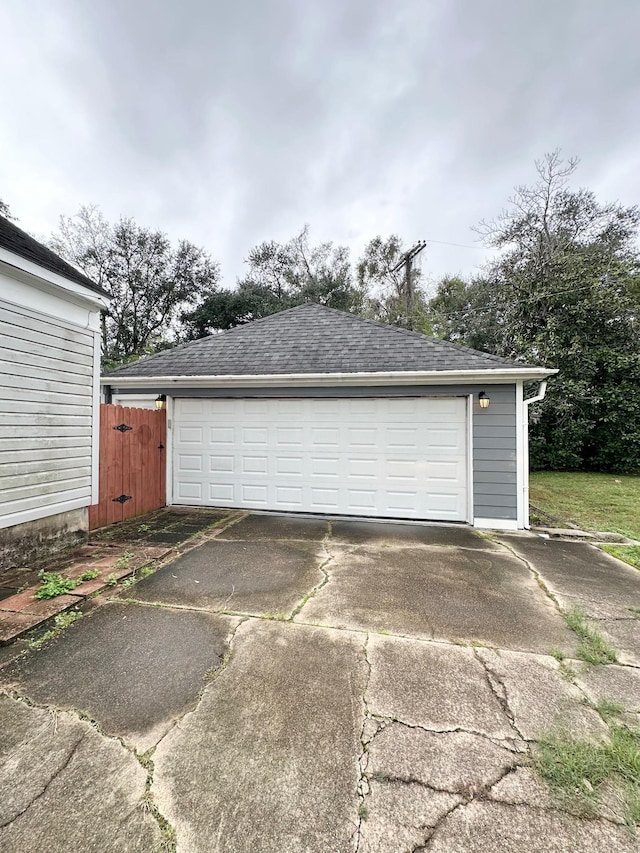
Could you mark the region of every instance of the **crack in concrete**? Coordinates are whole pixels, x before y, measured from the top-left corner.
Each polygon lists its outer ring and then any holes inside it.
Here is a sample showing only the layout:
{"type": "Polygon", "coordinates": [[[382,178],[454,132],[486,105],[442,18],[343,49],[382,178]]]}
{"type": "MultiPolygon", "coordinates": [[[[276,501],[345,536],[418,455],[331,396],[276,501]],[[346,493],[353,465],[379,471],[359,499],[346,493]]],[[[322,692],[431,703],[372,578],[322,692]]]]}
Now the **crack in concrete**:
{"type": "MultiPolygon", "coordinates": [[[[67,713],[88,724],[103,738],[109,740],[117,740],[124,749],[135,758],[147,773],[145,794],[141,803],[154,818],[162,836],[165,849],[168,853],[175,851],[175,829],[160,811],[153,798],[151,790],[155,768],[152,757],[158,746],[180,723],[186,715],[196,710],[208,688],[228,665],[232,656],[232,645],[239,627],[250,617],[245,617],[230,631],[227,651],[218,665],[209,671],[207,681],[199,693],[194,703],[187,708],[151,749],[141,754],[121,736],[111,735],[105,732],[99,722],[78,708],[56,708],[49,705],[36,703],[27,696],[20,693],[16,690],[3,690],[5,694],[16,701],[20,701],[33,708],[47,711],[52,714],[67,713]]],[[[24,814],[39,797],[43,795],[53,780],[69,763],[77,748],[85,736],[84,732],[66,762],[50,779],[41,793],[20,814],[24,814]]],[[[0,828],[4,828],[17,819],[18,815],[0,828]]]]}
{"type": "Polygon", "coordinates": [[[509,705],[506,685],[504,682],[490,666],[488,663],[481,658],[476,649],[473,652],[475,659],[479,662],[483,669],[487,683],[489,687],[509,721],[511,726],[522,741],[527,742],[527,740],[519,729],[515,721],[515,717],[509,705]],[[497,684],[502,690],[497,690],[497,684]]]}
{"type": "Polygon", "coordinates": [[[0,829],[4,829],[12,824],[28,811],[38,800],[45,795],[48,789],[53,782],[68,766],[75,755],[79,747],[86,735],[86,731],[84,731],[73,746],[67,758],[62,764],[51,776],[47,781],[41,791],[29,802],[27,806],[10,820],[0,825],[0,829]]]}
{"type": "MultiPolygon", "coordinates": [[[[146,789],[142,800],[137,803],[135,809],[141,805],[148,810],[156,822],[163,838],[163,842],[166,853],[174,853],[175,845],[171,843],[171,839],[175,832],[172,826],[161,813],[154,802],[150,790],[150,772],[141,759],[143,756],[121,736],[107,734],[103,729],[98,721],[92,718],[84,712],[75,708],[57,708],[44,704],[39,704],[15,690],[4,690],[5,694],[16,701],[20,701],[33,708],[47,711],[54,716],[59,713],[66,713],[90,725],[104,740],[116,740],[145,770],[147,774],[146,789]]],[[[65,763],[51,778],[44,789],[29,805],[21,814],[25,813],[37,799],[41,797],[54,779],[70,762],[71,758],[86,735],[85,731],[75,746],[71,754],[65,763]]],[[[149,757],[154,754],[157,744],[143,754],[148,757],[153,771],[153,763],[149,757]]],[[[8,823],[0,827],[4,828],[17,819],[18,815],[8,823]]]]}
{"type": "Polygon", "coordinates": [[[625,827],[624,822],[615,820],[604,815],[598,814],[590,814],[586,812],[573,811],[569,809],[558,806],[550,805],[546,807],[523,801],[514,802],[495,799],[491,796],[490,790],[484,800],[492,805],[508,809],[524,809],[534,811],[540,814],[551,813],[572,817],[582,822],[596,823],[606,823],[618,829],[625,827]]]}
{"type": "Polygon", "coordinates": [[[509,545],[496,538],[491,537],[493,541],[508,551],[515,558],[524,564],[527,569],[531,574],[540,588],[553,604],[562,617],[564,613],[557,597],[551,590],[543,576],[528,560],[519,554],[509,545]]]}
{"type": "MultiPolygon", "coordinates": [[[[517,766],[517,764],[508,768],[492,781],[487,783],[479,788],[478,791],[472,791],[468,793],[458,792],[445,792],[452,793],[465,798],[461,802],[457,803],[445,812],[435,823],[430,829],[428,836],[409,852],[412,853],[427,853],[431,846],[436,834],[449,818],[457,811],[466,807],[476,800],[488,800],[491,789],[501,782],[504,778],[514,772],[517,766]]],[[[435,788],[433,790],[439,790],[435,788]]]]}
{"type": "Polygon", "coordinates": [[[495,746],[507,749],[512,752],[519,753],[525,751],[517,749],[516,742],[529,743],[526,739],[520,736],[517,738],[500,738],[495,736],[491,736],[482,731],[460,726],[439,728],[432,728],[419,724],[409,723],[396,717],[382,715],[371,712],[369,718],[380,723],[378,729],[368,742],[370,744],[374,737],[378,734],[390,723],[395,723],[410,729],[423,731],[429,734],[439,734],[462,733],[469,734],[486,740],[495,746]]]}
{"type": "Polygon", "coordinates": [[[367,694],[372,674],[372,665],[368,655],[369,634],[367,634],[363,646],[363,656],[367,670],[367,674],[362,696],[363,707],[364,711],[360,735],[361,750],[358,759],[358,775],[357,788],[358,810],[355,830],[353,836],[354,849],[355,853],[359,853],[362,837],[362,823],[366,816],[365,798],[368,792],[368,783],[366,772],[368,761],[368,748],[373,738],[366,739],[366,724],[371,715],[368,707],[367,694]]]}
{"type": "Polygon", "coordinates": [[[328,531],[321,543],[326,555],[326,559],[317,567],[323,574],[322,580],[317,584],[307,593],[302,598],[292,611],[289,617],[286,621],[292,622],[310,600],[330,581],[331,577],[326,567],[330,564],[335,557],[329,549],[328,543],[331,533],[331,522],[328,523],[328,531]]]}

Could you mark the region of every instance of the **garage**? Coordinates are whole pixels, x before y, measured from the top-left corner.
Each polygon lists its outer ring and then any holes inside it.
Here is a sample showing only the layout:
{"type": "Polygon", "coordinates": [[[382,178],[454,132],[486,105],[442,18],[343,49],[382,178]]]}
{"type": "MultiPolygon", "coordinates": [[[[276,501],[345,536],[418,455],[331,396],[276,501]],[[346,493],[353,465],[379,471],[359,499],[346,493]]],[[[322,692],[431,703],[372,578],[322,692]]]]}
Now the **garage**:
{"type": "Polygon", "coordinates": [[[557,371],[503,358],[308,302],[118,367],[102,378],[105,401],[167,407],[167,504],[405,520],[468,523],[478,527],[513,530],[528,526],[528,403],[542,399],[547,378],[557,371]],[[539,382],[537,396],[524,400],[524,384],[539,382]]]}
{"type": "Polygon", "coordinates": [[[182,504],[394,518],[458,521],[468,521],[467,399],[463,396],[446,398],[413,397],[379,398],[192,399],[176,398],[173,411],[173,502],[182,504]]]}

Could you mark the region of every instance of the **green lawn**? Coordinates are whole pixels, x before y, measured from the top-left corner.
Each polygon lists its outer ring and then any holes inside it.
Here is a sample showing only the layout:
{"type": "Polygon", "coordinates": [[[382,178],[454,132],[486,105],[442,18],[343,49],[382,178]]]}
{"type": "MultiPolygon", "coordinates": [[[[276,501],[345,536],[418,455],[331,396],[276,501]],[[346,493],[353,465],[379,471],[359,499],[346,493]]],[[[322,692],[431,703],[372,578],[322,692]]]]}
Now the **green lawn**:
{"type": "Polygon", "coordinates": [[[640,476],[588,473],[536,472],[530,475],[530,502],[544,512],[587,530],[616,532],[640,540],[640,476]]]}

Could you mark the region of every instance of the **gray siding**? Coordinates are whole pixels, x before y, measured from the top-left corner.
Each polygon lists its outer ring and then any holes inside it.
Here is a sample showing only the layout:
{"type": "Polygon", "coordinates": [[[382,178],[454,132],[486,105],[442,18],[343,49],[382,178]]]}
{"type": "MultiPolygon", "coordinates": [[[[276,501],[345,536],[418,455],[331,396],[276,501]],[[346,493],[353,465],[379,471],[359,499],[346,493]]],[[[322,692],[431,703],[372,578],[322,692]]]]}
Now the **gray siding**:
{"type": "Polygon", "coordinates": [[[92,384],[94,349],[94,332],[0,300],[0,527],[12,523],[7,518],[15,514],[86,499],[87,506],[91,499],[92,384]]]}
{"type": "Polygon", "coordinates": [[[314,397],[449,396],[474,395],[473,418],[473,489],[474,517],[517,520],[516,445],[516,405],[515,384],[493,385],[488,384],[428,386],[330,387],[301,388],[297,387],[239,388],[179,388],[151,386],[144,388],[129,389],[118,387],[116,382],[111,390],[119,395],[164,394],[183,397],[314,397]],[[488,409],[481,409],[477,401],[478,391],[484,391],[492,399],[488,409]]]}

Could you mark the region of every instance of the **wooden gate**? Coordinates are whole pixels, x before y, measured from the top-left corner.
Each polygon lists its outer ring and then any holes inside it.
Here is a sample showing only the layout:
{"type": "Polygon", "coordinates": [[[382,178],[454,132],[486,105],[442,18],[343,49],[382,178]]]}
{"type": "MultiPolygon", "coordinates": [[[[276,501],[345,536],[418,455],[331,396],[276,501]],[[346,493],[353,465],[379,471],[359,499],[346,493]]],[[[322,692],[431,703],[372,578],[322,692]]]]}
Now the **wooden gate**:
{"type": "Polygon", "coordinates": [[[165,410],[153,410],[105,404],[100,405],[99,482],[99,503],[89,508],[89,528],[93,529],[150,512],[165,505],[166,497],[166,414],[165,410]]]}

